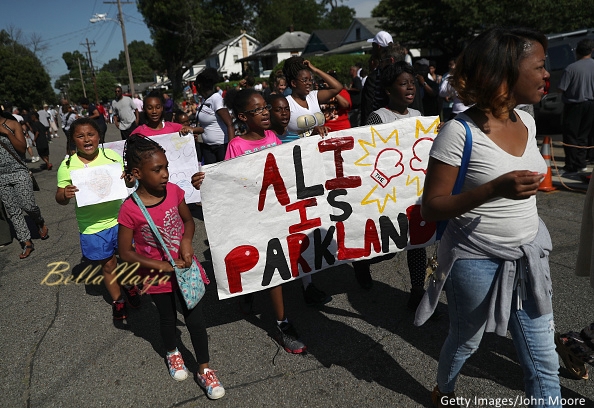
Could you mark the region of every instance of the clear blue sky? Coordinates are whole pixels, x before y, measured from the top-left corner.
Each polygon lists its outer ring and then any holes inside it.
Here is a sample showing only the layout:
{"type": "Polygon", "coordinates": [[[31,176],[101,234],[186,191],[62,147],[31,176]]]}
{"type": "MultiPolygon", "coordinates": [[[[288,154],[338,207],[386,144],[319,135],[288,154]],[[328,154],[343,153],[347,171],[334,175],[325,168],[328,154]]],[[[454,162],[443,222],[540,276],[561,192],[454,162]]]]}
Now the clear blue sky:
{"type": "MultiPolygon", "coordinates": [[[[98,69],[112,58],[116,58],[123,49],[122,33],[119,24],[113,21],[90,23],[89,19],[96,13],[107,13],[108,18],[117,19],[117,4],[106,4],[101,0],[79,0],[74,2],[70,0],[32,0],[34,1],[11,2],[3,6],[2,10],[4,25],[0,28],[9,31],[9,26],[21,31],[22,37],[19,42],[27,43],[32,33],[40,35],[47,49],[39,55],[51,78],[52,87],[58,77],[68,72],[65,64],[61,57],[63,53],[77,50],[87,55],[86,39],[95,45],[91,46],[93,65],[98,69]]],[[[149,32],[134,2],[130,4],[122,4],[127,39],[128,43],[135,40],[152,43],[149,32]]],[[[380,0],[345,0],[342,4],[355,9],[357,17],[369,17],[373,8],[378,4],[380,0]]]]}

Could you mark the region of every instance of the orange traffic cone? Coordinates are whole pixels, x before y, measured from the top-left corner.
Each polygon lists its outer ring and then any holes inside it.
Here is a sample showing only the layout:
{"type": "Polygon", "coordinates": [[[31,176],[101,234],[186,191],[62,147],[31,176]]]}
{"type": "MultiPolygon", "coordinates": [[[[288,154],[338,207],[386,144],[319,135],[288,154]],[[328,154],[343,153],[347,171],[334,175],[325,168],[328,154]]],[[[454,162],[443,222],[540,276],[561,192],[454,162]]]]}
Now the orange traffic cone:
{"type": "Polygon", "coordinates": [[[551,140],[549,136],[545,136],[541,148],[541,153],[547,165],[547,172],[543,180],[539,186],[538,191],[550,192],[558,189],[553,186],[552,182],[551,159],[551,140]]]}

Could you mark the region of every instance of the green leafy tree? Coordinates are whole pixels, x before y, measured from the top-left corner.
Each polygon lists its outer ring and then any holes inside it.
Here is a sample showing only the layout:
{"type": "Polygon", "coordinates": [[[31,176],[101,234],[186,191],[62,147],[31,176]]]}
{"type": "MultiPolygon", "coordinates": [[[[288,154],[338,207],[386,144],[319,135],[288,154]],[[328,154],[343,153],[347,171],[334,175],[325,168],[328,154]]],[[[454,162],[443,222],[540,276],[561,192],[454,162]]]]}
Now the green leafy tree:
{"type": "Polygon", "coordinates": [[[372,12],[372,16],[385,18],[382,28],[394,34],[394,39],[409,46],[438,49],[447,55],[457,55],[463,48],[477,33],[494,26],[521,26],[536,29],[547,34],[574,30],[594,26],[594,9],[590,0],[528,0],[524,1],[510,0],[485,0],[481,1],[471,0],[412,0],[404,3],[396,0],[381,0],[372,12]]]}
{"type": "Polygon", "coordinates": [[[347,6],[341,5],[345,0],[320,0],[320,4],[326,9],[323,19],[324,28],[333,29],[343,29],[348,28],[351,24],[356,12],[355,10],[347,6]]]}
{"type": "Polygon", "coordinates": [[[344,29],[348,28],[351,24],[355,16],[356,12],[355,10],[349,7],[345,6],[338,6],[334,7],[325,14],[324,23],[325,26],[330,29],[344,29]]]}
{"type": "Polygon", "coordinates": [[[414,0],[402,3],[392,0],[380,0],[379,4],[372,11],[372,16],[385,18],[383,28],[393,34],[394,40],[415,48],[425,47],[439,49],[447,55],[457,55],[463,47],[463,41],[472,35],[472,28],[458,24],[459,17],[451,17],[455,14],[445,0],[414,0]]]}
{"type": "Polygon", "coordinates": [[[323,23],[323,18],[326,11],[325,6],[313,0],[303,0],[299,1],[289,0],[266,0],[259,3],[257,15],[254,20],[255,34],[256,38],[263,44],[270,42],[281,35],[292,27],[296,31],[302,31],[309,33],[318,28],[326,28],[323,23]]]}
{"type": "Polygon", "coordinates": [[[239,34],[240,30],[248,26],[248,22],[254,13],[255,0],[170,0],[166,2],[155,0],[138,0],[138,7],[151,33],[155,46],[165,63],[168,76],[172,83],[174,96],[179,97],[182,91],[182,67],[186,64],[192,64],[206,57],[217,44],[233,36],[239,34]]]}
{"type": "Polygon", "coordinates": [[[114,99],[115,93],[115,88],[119,81],[109,72],[103,71],[97,72],[96,80],[97,88],[100,102],[105,103],[114,99]]]}
{"type": "Polygon", "coordinates": [[[59,89],[70,101],[79,101],[85,94],[89,100],[94,101],[95,97],[92,76],[92,70],[86,56],[78,51],[66,52],[62,54],[62,58],[67,67],[70,72],[61,76],[55,81],[54,88],[59,89]],[[84,91],[81,81],[81,72],[83,77],[84,87],[84,91]],[[80,63],[80,72],[79,69],[79,61],[80,63]]]}
{"type": "MultiPolygon", "coordinates": [[[[154,81],[155,73],[160,73],[164,72],[165,68],[163,61],[159,53],[154,46],[143,41],[132,41],[128,46],[129,56],[130,54],[131,67],[135,83],[146,82],[150,82],[154,81]]],[[[125,57],[125,53],[121,51],[117,59],[115,58],[108,61],[100,70],[111,73],[120,83],[128,83],[128,72],[125,57]]]]}
{"type": "Polygon", "coordinates": [[[21,107],[26,107],[30,108],[34,106],[40,107],[44,102],[53,103],[57,98],[51,86],[50,77],[40,61],[31,50],[14,40],[7,31],[3,30],[0,33],[0,77],[2,80],[0,83],[0,100],[2,104],[12,104],[21,107]]]}

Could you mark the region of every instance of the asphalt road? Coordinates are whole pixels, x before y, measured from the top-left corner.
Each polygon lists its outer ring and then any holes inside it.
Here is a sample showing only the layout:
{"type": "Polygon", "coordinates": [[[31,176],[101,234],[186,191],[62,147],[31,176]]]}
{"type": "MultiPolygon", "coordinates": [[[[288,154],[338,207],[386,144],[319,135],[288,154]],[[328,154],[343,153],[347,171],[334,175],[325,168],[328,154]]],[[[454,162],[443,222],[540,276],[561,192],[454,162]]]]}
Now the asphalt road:
{"type": "MultiPolygon", "coordinates": [[[[50,269],[49,264],[62,261],[73,267],[80,262],[79,240],[73,205],[62,207],[54,201],[57,168],[65,150],[64,136],[50,144],[53,171],[37,171],[39,163],[31,164],[41,188],[35,195],[49,226],[50,239],[42,241],[34,236],[35,250],[28,259],[18,260],[20,249],[16,241],[0,250],[0,307],[1,311],[0,407],[191,407],[213,405],[229,407],[379,407],[430,407],[430,392],[434,386],[439,352],[448,328],[448,317],[416,327],[412,324],[413,314],[406,309],[409,281],[405,254],[372,266],[375,287],[367,293],[358,287],[350,265],[331,268],[316,275],[316,284],[333,296],[333,301],[320,309],[308,308],[302,299],[300,282],[288,283],[285,288],[287,311],[310,349],[306,356],[289,355],[268,336],[274,322],[266,293],[256,294],[255,315],[245,316],[240,313],[235,299],[218,301],[214,279],[203,300],[210,341],[211,362],[227,390],[226,397],[210,402],[192,378],[179,383],[170,378],[164,362],[156,309],[146,295],[139,310],[132,310],[126,327],[114,327],[105,290],[101,287],[79,284],[49,286],[40,284],[50,269]]],[[[584,193],[561,191],[537,194],[539,212],[551,232],[554,248],[550,261],[553,279],[556,326],[559,331],[579,330],[594,319],[593,291],[587,279],[574,277],[573,270],[576,256],[584,193]]],[[[473,397],[493,399],[486,406],[502,406],[503,402],[523,396],[523,380],[511,339],[490,334],[485,336],[480,349],[466,364],[458,383],[457,396],[471,399],[469,406],[478,406],[473,397]]],[[[590,382],[571,380],[563,366],[560,371],[563,397],[584,398],[584,406],[594,407],[594,390],[590,382]]],[[[196,232],[194,240],[195,251],[212,278],[208,247],[200,211],[195,209],[196,232]]],[[[189,337],[180,316],[180,348],[190,369],[195,370],[189,337]]],[[[107,140],[118,140],[119,133],[110,124],[107,140]]],[[[445,313],[447,307],[443,297],[439,309],[445,313]]]]}

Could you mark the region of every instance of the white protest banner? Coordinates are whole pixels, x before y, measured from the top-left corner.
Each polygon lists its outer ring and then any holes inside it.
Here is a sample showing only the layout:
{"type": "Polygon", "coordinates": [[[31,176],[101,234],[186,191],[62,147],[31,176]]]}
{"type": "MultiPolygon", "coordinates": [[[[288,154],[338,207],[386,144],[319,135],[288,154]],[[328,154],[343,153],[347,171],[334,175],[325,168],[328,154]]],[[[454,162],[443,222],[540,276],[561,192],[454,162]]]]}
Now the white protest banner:
{"type": "MultiPolygon", "coordinates": [[[[186,203],[195,203],[200,202],[200,191],[195,189],[191,183],[192,176],[197,173],[199,168],[193,135],[180,135],[179,132],[155,136],[151,136],[150,138],[161,145],[165,150],[169,165],[169,181],[177,185],[184,190],[186,203]]],[[[104,143],[104,147],[114,150],[123,157],[123,153],[125,141],[120,141],[104,143]]]]}
{"type": "Polygon", "coordinates": [[[124,180],[121,178],[122,174],[122,165],[118,163],[104,165],[74,170],[70,172],[72,183],[79,190],[75,193],[77,206],[80,207],[111,201],[124,199],[129,195],[124,180]]]}
{"type": "Polygon", "coordinates": [[[220,299],[262,290],[328,267],[353,260],[371,258],[389,253],[428,245],[434,242],[436,224],[424,221],[420,215],[420,202],[429,153],[439,122],[438,117],[416,117],[380,125],[355,128],[331,133],[324,139],[314,136],[214,165],[205,170],[206,177],[201,188],[204,217],[220,299]]]}

